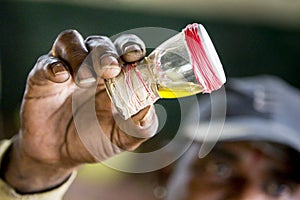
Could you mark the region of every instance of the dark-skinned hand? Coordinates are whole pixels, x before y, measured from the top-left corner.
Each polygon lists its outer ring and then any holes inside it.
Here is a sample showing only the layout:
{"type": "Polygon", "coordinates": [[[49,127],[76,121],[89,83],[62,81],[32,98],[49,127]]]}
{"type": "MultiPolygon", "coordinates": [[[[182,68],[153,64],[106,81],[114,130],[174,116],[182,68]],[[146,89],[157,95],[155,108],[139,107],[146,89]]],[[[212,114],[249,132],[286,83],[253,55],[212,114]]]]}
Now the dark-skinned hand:
{"type": "Polygon", "coordinates": [[[136,35],[124,35],[116,39],[114,43],[107,37],[99,36],[91,36],[84,40],[76,30],[68,30],[61,33],[56,40],[49,54],[40,57],[28,76],[20,113],[21,123],[19,134],[15,138],[12,146],[6,156],[7,160],[4,172],[4,179],[18,191],[24,193],[38,192],[53,188],[64,182],[77,167],[85,163],[94,163],[102,161],[126,150],[133,150],[148,138],[155,134],[158,124],[157,117],[153,106],[146,107],[128,120],[121,121],[122,125],[134,133],[124,133],[115,119],[117,115],[114,111],[113,107],[104,85],[104,79],[113,78],[119,74],[122,64],[141,60],[145,55],[145,45],[136,35]],[[80,135],[86,137],[90,141],[94,141],[92,149],[83,143],[79,135],[77,128],[78,123],[82,123],[87,129],[81,130],[80,135]],[[89,113],[85,112],[85,105],[89,105],[93,101],[97,123],[88,119],[89,113]],[[100,126],[102,131],[98,133],[99,138],[88,138],[93,136],[92,132],[97,130],[95,126],[100,126]],[[76,115],[87,116],[76,124],[74,119],[76,115]],[[75,107],[71,103],[80,96],[75,107]]]}

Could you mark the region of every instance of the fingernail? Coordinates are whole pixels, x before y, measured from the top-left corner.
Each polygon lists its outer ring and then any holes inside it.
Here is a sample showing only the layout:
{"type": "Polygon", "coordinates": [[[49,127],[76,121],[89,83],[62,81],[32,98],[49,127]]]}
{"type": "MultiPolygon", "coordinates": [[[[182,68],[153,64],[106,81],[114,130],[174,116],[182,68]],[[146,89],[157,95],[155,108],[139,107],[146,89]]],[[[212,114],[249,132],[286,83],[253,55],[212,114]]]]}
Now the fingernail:
{"type": "Polygon", "coordinates": [[[79,79],[78,78],[78,83],[82,86],[86,86],[92,84],[93,84],[97,81],[96,80],[94,77],[89,77],[91,78],[79,79]]]}
{"type": "Polygon", "coordinates": [[[106,79],[115,77],[116,76],[120,73],[120,67],[118,61],[115,57],[111,56],[105,56],[107,57],[103,57],[100,62],[102,64],[100,64],[101,66],[97,68],[98,70],[97,72],[99,76],[106,79]]]}
{"type": "Polygon", "coordinates": [[[89,66],[87,65],[82,65],[79,69],[77,73],[76,80],[76,84],[80,86],[81,87],[88,87],[94,85],[96,82],[97,81],[96,78],[89,68],[89,66]]]}
{"type": "Polygon", "coordinates": [[[54,76],[62,75],[63,74],[67,74],[68,72],[64,65],[60,63],[57,63],[53,65],[51,71],[52,69],[52,73],[54,74],[54,76]]]}
{"type": "Polygon", "coordinates": [[[101,69],[100,76],[105,79],[116,77],[120,72],[121,68],[118,66],[108,65],[110,66],[103,66],[101,69]]]}
{"type": "Polygon", "coordinates": [[[124,52],[125,54],[131,52],[142,51],[139,45],[135,44],[131,45],[130,45],[124,48],[124,52]]]}
{"type": "Polygon", "coordinates": [[[106,56],[102,58],[101,58],[100,62],[101,66],[118,65],[118,61],[115,57],[111,56],[106,56]]]}
{"type": "Polygon", "coordinates": [[[139,60],[144,57],[143,51],[142,50],[139,45],[133,44],[135,45],[130,45],[126,47],[125,46],[124,53],[122,56],[123,60],[127,62],[135,62],[139,60]]]}

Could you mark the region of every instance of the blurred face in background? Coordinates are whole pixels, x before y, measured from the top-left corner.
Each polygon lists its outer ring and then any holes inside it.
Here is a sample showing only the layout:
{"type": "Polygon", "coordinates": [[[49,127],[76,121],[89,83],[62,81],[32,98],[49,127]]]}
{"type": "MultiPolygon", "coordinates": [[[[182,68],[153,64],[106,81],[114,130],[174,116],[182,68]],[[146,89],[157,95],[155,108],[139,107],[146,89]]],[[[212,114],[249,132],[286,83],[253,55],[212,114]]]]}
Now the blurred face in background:
{"type": "Polygon", "coordinates": [[[271,200],[284,199],[299,200],[300,198],[299,161],[299,153],[289,148],[277,144],[262,142],[221,142],[215,146],[213,150],[203,159],[198,159],[199,145],[194,145],[181,160],[170,181],[168,189],[169,194],[167,199],[178,200],[228,200],[240,199],[247,200],[271,200]]]}

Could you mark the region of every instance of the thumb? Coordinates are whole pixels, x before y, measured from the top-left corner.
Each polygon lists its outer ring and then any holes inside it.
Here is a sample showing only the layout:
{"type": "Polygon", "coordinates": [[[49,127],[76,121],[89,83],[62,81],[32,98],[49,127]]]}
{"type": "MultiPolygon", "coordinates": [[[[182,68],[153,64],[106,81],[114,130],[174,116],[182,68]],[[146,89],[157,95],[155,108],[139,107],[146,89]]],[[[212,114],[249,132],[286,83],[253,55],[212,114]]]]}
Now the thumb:
{"type": "Polygon", "coordinates": [[[158,128],[158,119],[153,105],[151,105],[142,110],[137,114],[129,119],[125,120],[118,114],[117,110],[113,107],[113,115],[116,123],[122,131],[123,131],[128,135],[132,136],[136,138],[144,139],[148,139],[155,135],[158,128]]]}

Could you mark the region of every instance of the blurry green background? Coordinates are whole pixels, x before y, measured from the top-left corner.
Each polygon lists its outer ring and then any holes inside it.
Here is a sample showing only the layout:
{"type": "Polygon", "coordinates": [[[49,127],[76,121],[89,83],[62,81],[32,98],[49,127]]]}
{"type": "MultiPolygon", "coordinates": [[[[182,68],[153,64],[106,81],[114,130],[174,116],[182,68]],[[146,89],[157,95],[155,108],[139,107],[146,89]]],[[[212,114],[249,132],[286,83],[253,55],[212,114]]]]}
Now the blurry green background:
{"type": "MultiPolygon", "coordinates": [[[[295,86],[300,87],[299,71],[300,49],[300,1],[272,0],[166,0],[83,0],[61,1],[57,0],[23,1],[0,1],[0,73],[1,87],[0,138],[9,137],[18,131],[18,112],[25,85],[26,76],[39,56],[48,52],[57,35],[65,29],[76,29],[85,37],[94,34],[111,36],[129,29],[144,27],[161,27],[179,31],[188,24],[194,22],[202,23],[206,28],[215,45],[227,75],[232,77],[262,74],[271,74],[279,76],[295,86]]],[[[78,178],[70,189],[65,199],[98,199],[101,193],[101,199],[120,199],[120,196],[130,200],[139,199],[142,195],[144,199],[153,199],[153,187],[157,184],[155,175],[151,174],[135,175],[135,179],[129,179],[121,178],[125,175],[99,165],[93,166],[87,166],[81,169],[78,178]]],[[[176,125],[181,120],[178,111],[178,102],[174,100],[160,100],[169,114],[163,130],[169,134],[176,133],[176,125]]]]}

